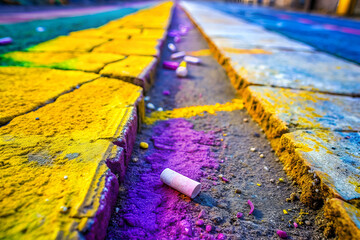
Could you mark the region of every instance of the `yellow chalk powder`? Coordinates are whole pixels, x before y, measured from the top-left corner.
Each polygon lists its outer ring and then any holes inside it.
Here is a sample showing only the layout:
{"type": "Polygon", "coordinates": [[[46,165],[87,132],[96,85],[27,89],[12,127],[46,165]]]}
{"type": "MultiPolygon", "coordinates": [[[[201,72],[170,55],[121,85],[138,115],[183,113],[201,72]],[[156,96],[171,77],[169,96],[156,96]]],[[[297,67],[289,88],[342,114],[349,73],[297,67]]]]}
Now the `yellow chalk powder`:
{"type": "Polygon", "coordinates": [[[223,111],[231,111],[243,109],[243,101],[240,99],[234,99],[230,102],[224,104],[220,104],[218,103],[214,105],[194,106],[182,108],[180,108],[168,111],[154,112],[148,117],[145,118],[145,124],[152,124],[160,120],[165,120],[173,118],[189,118],[195,116],[200,115],[206,112],[210,114],[216,114],[216,112],[223,111]]]}

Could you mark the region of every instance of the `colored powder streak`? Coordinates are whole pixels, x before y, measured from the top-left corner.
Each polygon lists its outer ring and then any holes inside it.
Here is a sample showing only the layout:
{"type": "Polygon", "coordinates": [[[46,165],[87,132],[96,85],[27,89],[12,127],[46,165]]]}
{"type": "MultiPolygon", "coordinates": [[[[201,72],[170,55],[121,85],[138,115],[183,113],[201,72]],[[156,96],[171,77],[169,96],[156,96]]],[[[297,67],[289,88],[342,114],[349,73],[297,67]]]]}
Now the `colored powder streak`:
{"type": "Polygon", "coordinates": [[[272,54],[272,52],[261,49],[245,49],[229,48],[226,47],[221,49],[227,52],[241,54],[272,54]]]}
{"type": "Polygon", "coordinates": [[[146,117],[144,123],[149,125],[154,123],[157,121],[161,120],[165,120],[173,118],[188,118],[199,115],[204,114],[202,113],[207,112],[210,114],[214,114],[218,111],[231,111],[243,109],[243,101],[240,99],[234,99],[230,102],[224,104],[220,104],[218,103],[214,105],[194,106],[182,108],[180,108],[172,110],[160,112],[154,112],[149,116],[151,117],[146,117]]]}
{"type": "Polygon", "coordinates": [[[203,49],[201,50],[194,51],[190,52],[187,52],[188,55],[195,56],[210,56],[212,53],[210,49],[203,49]]]}
{"type": "Polygon", "coordinates": [[[127,189],[126,195],[121,197],[123,200],[119,212],[113,215],[110,225],[108,229],[107,239],[176,239],[190,237],[194,237],[200,233],[200,228],[195,226],[196,218],[196,214],[190,214],[194,211],[195,203],[190,198],[163,184],[160,180],[160,174],[165,168],[169,168],[202,183],[202,189],[207,189],[211,187],[211,182],[206,182],[207,180],[203,171],[206,169],[213,169],[219,167],[211,151],[211,146],[220,146],[220,141],[216,140],[212,132],[206,133],[193,130],[193,124],[183,119],[172,119],[160,123],[154,127],[152,140],[155,148],[148,150],[149,154],[145,159],[146,163],[134,166],[127,174],[124,184],[124,188],[127,189]],[[184,229],[190,225],[190,232],[184,229]]]}

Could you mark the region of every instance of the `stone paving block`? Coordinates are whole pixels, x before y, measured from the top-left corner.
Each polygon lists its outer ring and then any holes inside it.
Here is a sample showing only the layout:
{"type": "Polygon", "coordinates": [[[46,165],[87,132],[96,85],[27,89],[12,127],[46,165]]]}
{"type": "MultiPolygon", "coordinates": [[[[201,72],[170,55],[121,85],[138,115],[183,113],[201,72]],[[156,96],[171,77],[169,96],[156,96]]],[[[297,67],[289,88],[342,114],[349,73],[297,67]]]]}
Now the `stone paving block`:
{"type": "Polygon", "coordinates": [[[249,84],[273,86],[308,90],[320,92],[325,92],[356,96],[360,96],[360,67],[354,64],[338,58],[322,53],[278,51],[270,50],[272,54],[244,54],[230,53],[225,50],[225,54],[229,59],[229,67],[231,67],[241,80],[243,78],[245,84],[238,87],[243,87],[249,84]]]}
{"type": "Polygon", "coordinates": [[[125,40],[113,40],[96,47],[92,52],[113,53],[115,54],[130,55],[155,56],[159,57],[159,42],[155,40],[143,40],[139,41],[125,40]]]}
{"type": "Polygon", "coordinates": [[[303,183],[301,185],[303,189],[303,194],[302,198],[320,198],[324,199],[334,197],[338,197],[347,201],[358,199],[360,198],[360,132],[338,132],[323,130],[298,130],[293,132],[285,134],[281,137],[277,152],[280,159],[284,162],[285,168],[292,177],[303,183]],[[309,175],[310,177],[307,182],[304,175],[309,175]]]}
{"type": "Polygon", "coordinates": [[[350,240],[356,239],[360,239],[360,210],[352,205],[339,199],[334,198],[326,203],[325,212],[325,216],[331,219],[337,227],[336,230],[336,234],[339,239],[350,240]]]}
{"type": "Polygon", "coordinates": [[[0,195],[0,238],[15,239],[67,239],[71,238],[101,239],[105,237],[107,224],[117,196],[118,184],[115,174],[120,172],[110,172],[105,162],[111,162],[112,170],[116,169],[115,165],[117,161],[123,160],[122,167],[126,166],[133,146],[137,129],[137,113],[136,108],[144,108],[141,100],[142,92],[141,88],[131,84],[114,79],[101,78],[84,85],[72,92],[61,96],[54,102],[27,114],[15,118],[7,125],[0,128],[0,156],[2,168],[1,172],[0,195]]]}
{"type": "Polygon", "coordinates": [[[245,89],[243,93],[243,98],[245,102],[245,106],[254,119],[262,126],[270,138],[278,137],[289,130],[309,128],[326,129],[341,131],[360,131],[360,99],[344,96],[338,96],[299,90],[256,86],[250,86],[245,89]]]}
{"type": "Polygon", "coordinates": [[[100,73],[105,76],[108,76],[122,79],[122,80],[130,82],[142,87],[147,91],[153,83],[156,65],[157,65],[157,58],[149,56],[128,56],[127,58],[121,61],[109,64],[102,69],[100,73]]]}
{"type": "Polygon", "coordinates": [[[15,117],[35,109],[45,104],[60,95],[73,89],[77,86],[95,79],[99,77],[99,75],[91,73],[87,73],[76,71],[64,71],[51,69],[39,68],[9,67],[0,67],[0,79],[1,83],[0,88],[0,97],[1,101],[0,108],[0,125],[3,125],[15,117]]]}
{"type": "Polygon", "coordinates": [[[106,38],[100,39],[102,38],[79,38],[67,36],[61,36],[54,39],[34,46],[27,49],[28,51],[45,52],[76,52],[74,51],[86,52],[90,51],[95,47],[100,45],[108,41],[106,38]]]}
{"type": "Polygon", "coordinates": [[[79,70],[93,72],[98,72],[108,63],[124,59],[125,56],[116,54],[106,53],[100,53],[66,52],[11,52],[5,54],[1,56],[1,61],[8,63],[7,65],[14,65],[30,67],[42,67],[55,68],[69,70],[79,70]]]}

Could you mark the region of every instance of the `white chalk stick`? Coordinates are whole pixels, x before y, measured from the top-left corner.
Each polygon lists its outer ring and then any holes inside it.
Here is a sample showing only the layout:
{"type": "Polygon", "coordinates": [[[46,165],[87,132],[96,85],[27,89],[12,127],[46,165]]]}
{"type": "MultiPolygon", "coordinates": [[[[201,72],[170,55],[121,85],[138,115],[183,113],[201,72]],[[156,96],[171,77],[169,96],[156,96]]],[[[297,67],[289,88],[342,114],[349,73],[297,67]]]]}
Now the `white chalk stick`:
{"type": "Polygon", "coordinates": [[[178,52],[171,55],[171,59],[176,59],[181,58],[185,56],[185,52],[183,51],[179,52],[178,52]]]}
{"type": "Polygon", "coordinates": [[[198,182],[191,179],[187,177],[168,168],[167,168],[161,173],[160,177],[161,181],[167,185],[190,197],[190,198],[194,198],[200,193],[201,187],[201,183],[198,182]]]}
{"type": "Polygon", "coordinates": [[[201,62],[200,58],[198,58],[191,56],[186,56],[184,57],[184,61],[185,61],[189,63],[195,64],[199,64],[201,62]]]}

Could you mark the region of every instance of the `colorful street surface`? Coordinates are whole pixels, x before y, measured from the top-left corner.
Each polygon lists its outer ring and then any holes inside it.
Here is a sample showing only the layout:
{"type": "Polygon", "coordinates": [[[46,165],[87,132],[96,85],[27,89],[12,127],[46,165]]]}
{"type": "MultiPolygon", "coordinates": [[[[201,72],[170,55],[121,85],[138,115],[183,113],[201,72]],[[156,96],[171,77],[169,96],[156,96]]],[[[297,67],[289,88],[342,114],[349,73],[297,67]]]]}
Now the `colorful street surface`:
{"type": "Polygon", "coordinates": [[[310,14],[290,11],[278,10],[271,8],[256,6],[242,5],[244,4],[214,2],[206,2],[205,5],[233,16],[261,26],[269,30],[283,34],[288,37],[308,44],[319,50],[359,63],[360,63],[360,21],[332,16],[326,16],[318,14],[310,14]]]}
{"type": "MultiPolygon", "coordinates": [[[[116,10],[105,7],[53,12],[55,18],[67,14],[72,17],[0,25],[1,34],[14,40],[11,44],[0,46],[0,100],[0,151],[0,239],[255,239],[284,238],[285,233],[289,239],[360,239],[359,171],[360,73],[357,55],[358,48],[351,49],[339,40],[345,36],[354,35],[349,41],[357,46],[357,22],[233,4],[183,2],[179,4],[146,2],[128,5],[116,10]],[[170,168],[201,183],[201,193],[192,199],[162,183],[158,175],[166,168],[170,168]],[[174,69],[169,69],[164,65],[177,50],[198,58],[199,64],[187,63],[187,75],[179,78],[174,69]],[[284,34],[303,41],[299,42],[263,28],[281,28],[284,34]],[[294,26],[301,29],[300,35],[291,35],[294,26]],[[304,37],[310,26],[314,37],[304,37]],[[317,44],[320,35],[327,44],[317,44]],[[176,50],[168,48],[168,43],[174,43],[176,50]],[[331,53],[354,61],[337,58],[331,53]],[[333,45],[341,49],[340,53],[334,50],[333,45]]],[[[48,13],[36,13],[31,18],[47,18],[48,13]]],[[[181,58],[172,61],[179,65],[181,58]]]]}

